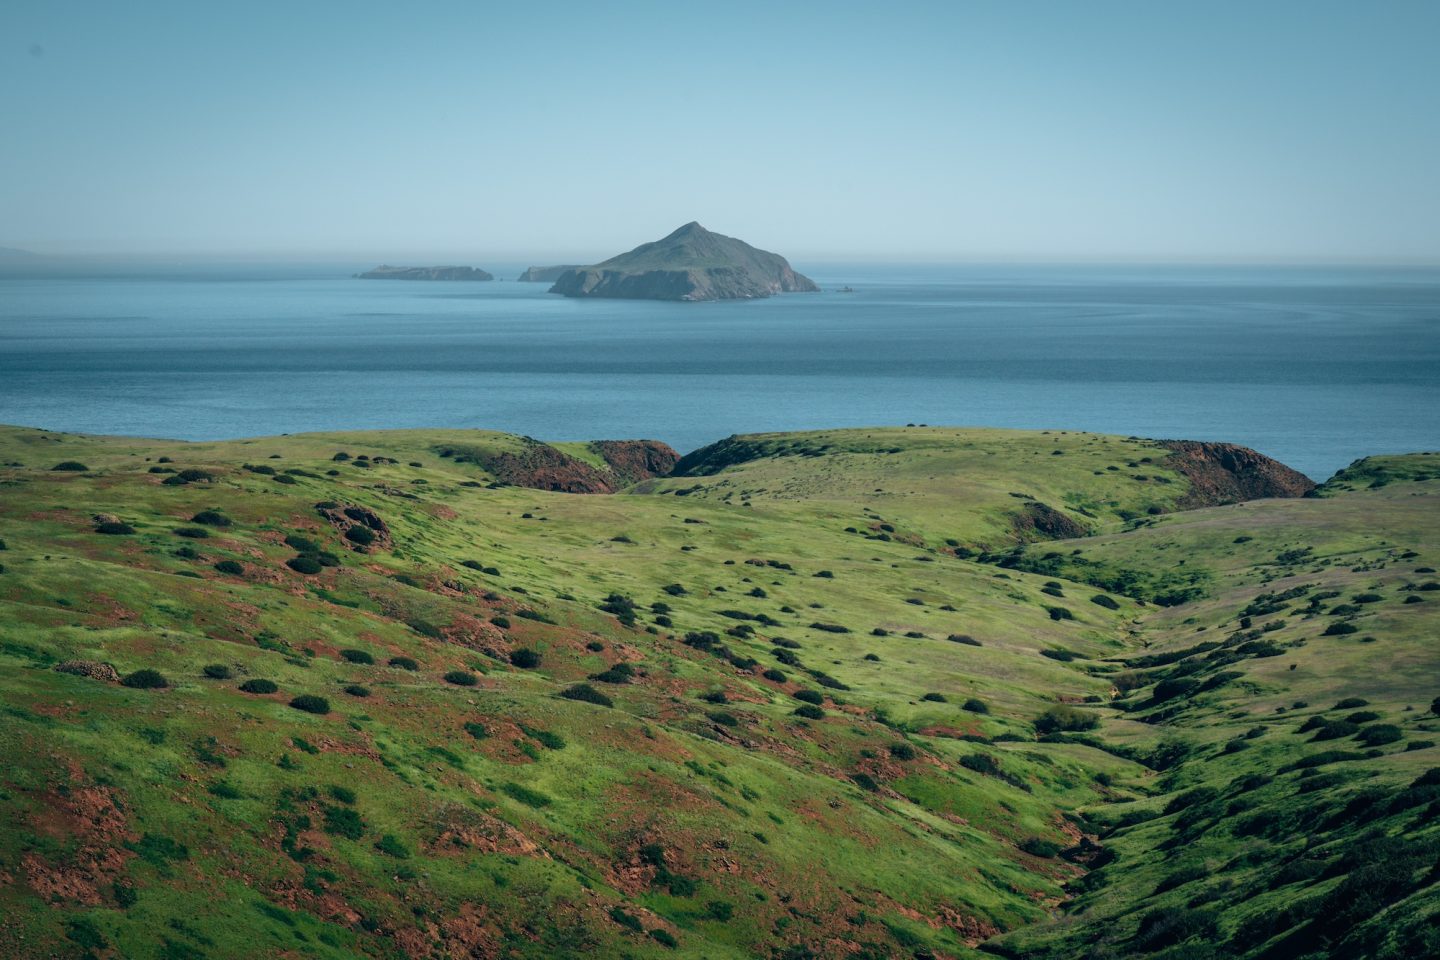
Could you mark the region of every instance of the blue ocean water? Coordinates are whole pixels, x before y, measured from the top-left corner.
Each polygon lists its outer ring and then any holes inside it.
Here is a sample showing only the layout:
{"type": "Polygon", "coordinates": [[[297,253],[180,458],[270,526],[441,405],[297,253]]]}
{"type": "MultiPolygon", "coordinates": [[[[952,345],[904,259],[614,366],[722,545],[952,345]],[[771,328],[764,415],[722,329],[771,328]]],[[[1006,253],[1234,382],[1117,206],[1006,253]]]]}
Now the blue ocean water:
{"type": "Polygon", "coordinates": [[[349,278],[361,265],[130,269],[81,276],[0,276],[0,421],[61,430],[197,439],[341,429],[439,426],[498,429],[553,440],[641,437],[663,439],[683,451],[740,432],[906,423],[1073,429],[1168,438],[1226,440],[1252,446],[1319,479],[1366,454],[1440,448],[1440,270],[979,265],[935,267],[832,265],[807,270],[827,292],[743,302],[689,303],[571,300],[547,294],[545,284],[383,282],[349,278]]]}

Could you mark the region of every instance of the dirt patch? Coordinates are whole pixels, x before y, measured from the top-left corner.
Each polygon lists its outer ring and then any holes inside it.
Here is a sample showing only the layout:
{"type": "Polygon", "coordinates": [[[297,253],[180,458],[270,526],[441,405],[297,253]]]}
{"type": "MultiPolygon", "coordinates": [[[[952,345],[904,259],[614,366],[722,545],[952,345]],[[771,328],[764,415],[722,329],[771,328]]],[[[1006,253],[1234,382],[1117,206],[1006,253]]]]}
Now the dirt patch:
{"type": "Polygon", "coordinates": [[[1012,516],[1012,524],[1018,537],[1024,542],[1042,540],[1071,539],[1088,536],[1089,529],[1066,514],[1039,501],[1027,503],[1023,509],[1012,516]]]}
{"type": "Polygon", "coordinates": [[[470,458],[501,482],[528,488],[571,493],[613,493],[617,488],[610,478],[589,464],[571,457],[548,445],[531,440],[522,452],[472,456],[470,458]]]}
{"type": "Polygon", "coordinates": [[[1162,464],[1180,473],[1189,481],[1189,491],[1179,502],[1179,507],[1188,508],[1228,504],[1263,498],[1291,498],[1304,496],[1316,486],[1309,478],[1281,463],[1246,447],[1225,443],[1172,440],[1162,440],[1157,443],[1173,452],[1162,464]]]}
{"type": "Polygon", "coordinates": [[[121,845],[138,838],[128,828],[126,817],[111,790],[97,785],[76,785],[73,781],[68,790],[47,792],[41,799],[43,810],[29,818],[30,826],[37,832],[74,845],[73,850],[56,862],[48,861],[36,851],[27,852],[20,860],[28,886],[45,901],[92,906],[106,904],[115,880],[123,874],[127,862],[133,855],[121,845]]]}

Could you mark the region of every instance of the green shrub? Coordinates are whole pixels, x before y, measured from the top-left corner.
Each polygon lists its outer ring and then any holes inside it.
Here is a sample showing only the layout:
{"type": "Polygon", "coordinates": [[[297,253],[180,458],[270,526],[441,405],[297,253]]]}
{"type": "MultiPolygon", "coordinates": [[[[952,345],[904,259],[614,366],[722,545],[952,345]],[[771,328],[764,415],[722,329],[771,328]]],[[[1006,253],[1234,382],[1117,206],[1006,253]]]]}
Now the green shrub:
{"type": "Polygon", "coordinates": [[[823,719],[826,715],[822,708],[812,703],[805,703],[794,709],[793,714],[806,719],[817,720],[823,719]]]}
{"type": "Polygon", "coordinates": [[[1322,636],[1350,635],[1358,632],[1358,628],[1353,624],[1346,622],[1336,622],[1329,625],[1323,632],[1322,636]]]}
{"type": "Polygon", "coordinates": [[[812,705],[821,705],[824,701],[824,695],[817,691],[808,689],[800,689],[793,692],[793,697],[796,699],[812,705]]]}
{"type": "Polygon", "coordinates": [[[922,701],[931,702],[944,703],[948,702],[947,697],[943,694],[936,692],[928,692],[921,697],[922,701]]]}
{"type": "Polygon", "coordinates": [[[347,528],[344,535],[346,539],[352,542],[366,547],[375,541],[375,534],[368,527],[360,525],[355,525],[347,528]]]}
{"type": "Polygon", "coordinates": [[[344,687],[344,692],[352,696],[362,698],[370,696],[370,690],[364,686],[356,684],[352,684],[344,687]]]}
{"type": "Polygon", "coordinates": [[[166,678],[156,670],[146,668],[135,671],[125,676],[121,681],[124,686],[137,689],[160,689],[167,688],[169,684],[166,678]]]}
{"type": "Polygon", "coordinates": [[[365,651],[357,649],[344,649],[340,651],[340,656],[345,660],[353,664],[368,665],[375,663],[372,655],[365,651]]]}
{"type": "Polygon", "coordinates": [[[951,634],[946,638],[950,642],[979,647],[984,645],[972,636],[965,634],[951,634]]]}
{"type": "Polygon", "coordinates": [[[208,678],[221,680],[226,679],[230,679],[233,675],[232,669],[223,664],[211,664],[205,666],[202,670],[203,675],[208,678]]]}
{"type": "Polygon", "coordinates": [[[325,833],[353,840],[359,840],[364,834],[364,823],[358,812],[351,808],[328,805],[324,809],[323,816],[325,833]]]}
{"type": "Polygon", "coordinates": [[[1099,718],[1093,714],[1067,705],[1057,705],[1047,709],[1035,720],[1035,728],[1038,734],[1044,735],[1064,731],[1082,731],[1094,729],[1099,725],[1099,718]]]}
{"type": "Polygon", "coordinates": [[[476,674],[470,671],[464,670],[453,670],[446,673],[443,678],[448,683],[459,686],[472,687],[478,685],[478,678],[476,674]]]}
{"type": "Polygon", "coordinates": [[[1051,619],[1056,621],[1069,620],[1073,620],[1074,616],[1067,608],[1055,606],[1049,606],[1045,608],[1051,619]]]}
{"type": "Polygon", "coordinates": [[[233,525],[233,521],[221,512],[213,510],[206,510],[198,513],[190,518],[190,522],[220,528],[227,528],[233,525]]]}
{"type": "Polygon", "coordinates": [[[533,669],[539,667],[542,661],[541,655],[536,651],[530,648],[518,648],[509,654],[510,663],[517,668],[526,669],[533,669]]]}
{"type": "Polygon", "coordinates": [[[500,790],[512,798],[530,807],[538,809],[548,806],[553,802],[550,797],[540,792],[512,782],[508,782],[501,785],[500,790]]]}
{"type": "Polygon", "coordinates": [[[1399,726],[1391,724],[1378,724],[1364,729],[1357,735],[1356,739],[1371,747],[1375,747],[1399,741],[1403,738],[1403,731],[1399,726]]]}
{"type": "Polygon", "coordinates": [[[390,666],[410,671],[415,671],[419,669],[419,665],[417,661],[412,658],[405,656],[396,656],[389,659],[386,663],[390,666]]]}
{"type": "Polygon", "coordinates": [[[963,710],[979,714],[988,714],[989,710],[988,705],[982,700],[975,698],[969,698],[962,705],[963,710]]]}
{"type": "Polygon", "coordinates": [[[604,707],[613,707],[613,699],[584,682],[570,687],[560,693],[561,697],[572,700],[589,703],[604,707]]]}
{"type": "Polygon", "coordinates": [[[380,840],[376,842],[375,846],[380,852],[397,859],[406,859],[411,855],[409,849],[399,838],[387,833],[382,836],[380,840]]]}
{"type": "Polygon", "coordinates": [[[662,945],[672,949],[678,947],[678,942],[672,934],[662,928],[656,928],[649,931],[650,937],[662,945]]]}
{"type": "Polygon", "coordinates": [[[298,573],[305,575],[311,575],[318,574],[322,569],[322,565],[316,557],[305,555],[292,558],[286,562],[288,567],[298,573]]]}
{"type": "Polygon", "coordinates": [[[1209,911],[1178,907],[1162,907],[1149,912],[1142,917],[1135,940],[1136,945],[1148,953],[1195,938],[1208,941],[1214,938],[1217,927],[1215,915],[1209,911]]]}
{"type": "Polygon", "coordinates": [[[240,562],[233,560],[228,559],[217,562],[213,568],[220,573],[233,576],[240,576],[244,574],[244,567],[240,562]]]}
{"type": "Polygon", "coordinates": [[[621,926],[638,933],[643,931],[643,924],[639,918],[629,913],[617,905],[609,909],[609,915],[612,920],[621,926]]]}
{"type": "Polygon", "coordinates": [[[1042,838],[1032,837],[1020,842],[1020,849],[1033,856],[1050,859],[1057,856],[1063,848],[1060,844],[1042,838]]]}
{"type": "Polygon", "coordinates": [[[290,700],[290,706],[295,709],[314,714],[322,715],[330,713],[330,705],[325,698],[310,694],[302,694],[290,700]]]}
{"type": "Polygon", "coordinates": [[[1369,706],[1369,701],[1365,699],[1357,697],[1348,697],[1338,701],[1332,709],[1355,709],[1361,707],[1369,706]]]}
{"type": "Polygon", "coordinates": [[[329,789],[329,793],[332,798],[343,803],[352,805],[357,801],[357,796],[352,789],[338,785],[332,785],[329,789]]]}
{"type": "Polygon", "coordinates": [[[888,749],[890,753],[894,758],[904,761],[912,760],[917,756],[917,752],[911,744],[903,742],[890,744],[888,749]]]}
{"type": "Polygon", "coordinates": [[[106,521],[98,524],[95,528],[95,532],[106,535],[131,535],[136,533],[136,529],[132,526],[123,522],[117,521],[106,521]]]}
{"type": "Polygon", "coordinates": [[[1091,602],[1110,610],[1117,610],[1121,607],[1118,602],[1109,596],[1104,594],[1098,594],[1091,597],[1091,602]]]}
{"type": "Polygon", "coordinates": [[[254,694],[271,694],[278,691],[278,685],[272,680],[258,678],[245,681],[238,687],[241,691],[254,694]]]}
{"type": "Polygon", "coordinates": [[[205,539],[210,536],[209,531],[201,527],[182,527],[174,529],[173,533],[178,536],[191,539],[205,539]]]}
{"type": "Polygon", "coordinates": [[[468,721],[463,724],[463,728],[473,739],[480,740],[487,739],[490,735],[488,730],[482,723],[475,721],[468,721]]]}
{"type": "Polygon", "coordinates": [[[89,467],[83,463],[76,461],[64,461],[53,466],[51,471],[66,472],[85,472],[89,470],[89,467]]]}

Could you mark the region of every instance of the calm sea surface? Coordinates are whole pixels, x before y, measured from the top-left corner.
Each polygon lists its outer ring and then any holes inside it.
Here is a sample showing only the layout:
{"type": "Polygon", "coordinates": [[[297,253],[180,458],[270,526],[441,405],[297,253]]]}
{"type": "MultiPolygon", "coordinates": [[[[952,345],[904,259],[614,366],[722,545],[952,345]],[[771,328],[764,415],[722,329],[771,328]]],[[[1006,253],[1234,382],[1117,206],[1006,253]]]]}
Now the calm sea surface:
{"type": "Polygon", "coordinates": [[[570,300],[547,294],[545,284],[359,281],[346,274],[365,265],[319,267],[175,269],[88,277],[0,277],[0,422],[74,431],[200,439],[339,429],[437,426],[498,429],[550,440],[657,437],[684,451],[736,432],[913,423],[1073,429],[1157,437],[1227,440],[1252,446],[1320,479],[1364,454],[1440,448],[1440,270],[986,266],[930,267],[829,266],[807,270],[827,292],[757,301],[698,304],[570,300]]]}

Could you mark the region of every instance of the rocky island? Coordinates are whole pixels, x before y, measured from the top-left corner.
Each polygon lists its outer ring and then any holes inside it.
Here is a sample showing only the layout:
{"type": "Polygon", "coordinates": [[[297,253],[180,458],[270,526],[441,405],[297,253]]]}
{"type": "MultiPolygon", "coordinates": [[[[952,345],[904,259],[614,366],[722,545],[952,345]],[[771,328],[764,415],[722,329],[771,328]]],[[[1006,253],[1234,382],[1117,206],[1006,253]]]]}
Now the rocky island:
{"type": "Polygon", "coordinates": [[[362,279],[437,281],[493,281],[493,275],[482,269],[464,266],[401,267],[387,265],[381,265],[369,271],[355,275],[362,279]]]}
{"type": "Polygon", "coordinates": [[[583,269],[580,265],[557,265],[555,266],[531,266],[516,279],[520,282],[543,282],[552,283],[567,271],[583,269]]]}
{"type": "Polygon", "coordinates": [[[819,288],[808,278],[795,272],[782,256],[755,248],[740,240],[709,231],[696,222],[690,222],[660,240],[648,243],[595,265],[568,269],[557,278],[550,292],[567,296],[691,301],[760,298],[783,292],[816,292],[819,288]]]}

